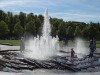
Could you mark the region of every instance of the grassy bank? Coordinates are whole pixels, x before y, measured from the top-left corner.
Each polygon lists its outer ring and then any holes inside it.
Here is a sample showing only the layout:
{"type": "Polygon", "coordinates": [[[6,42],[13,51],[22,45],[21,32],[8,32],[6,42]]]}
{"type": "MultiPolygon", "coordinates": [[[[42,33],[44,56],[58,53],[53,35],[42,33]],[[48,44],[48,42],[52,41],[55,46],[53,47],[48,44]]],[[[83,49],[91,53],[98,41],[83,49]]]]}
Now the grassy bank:
{"type": "MultiPolygon", "coordinates": [[[[68,44],[69,47],[75,46],[76,42],[75,44],[75,41],[69,41],[68,44]]],[[[89,45],[90,41],[84,41],[85,46],[88,47],[89,47],[89,45]]],[[[100,48],[100,41],[96,41],[96,47],[99,48],[100,48]]],[[[64,45],[65,44],[61,41],[60,40],[60,45],[64,45]]]]}
{"type": "MultiPolygon", "coordinates": [[[[100,48],[100,41],[96,41],[96,47],[99,48],[100,48]]],[[[86,46],[88,47],[89,45],[89,41],[85,41],[86,46]]]]}
{"type": "MultiPolygon", "coordinates": [[[[20,45],[20,40],[0,40],[0,44],[8,44],[17,46],[20,45]]],[[[74,46],[75,44],[75,42],[69,41],[68,44],[68,46],[74,46]]],[[[99,48],[100,48],[100,41],[96,41],[96,47],[99,48]]],[[[84,41],[85,44],[88,48],[89,44],[89,41],[84,41]]],[[[60,45],[63,45],[64,44],[61,40],[60,43],[60,45]]]]}
{"type": "Polygon", "coordinates": [[[20,40],[0,40],[0,44],[7,44],[17,46],[20,44],[20,40]]]}

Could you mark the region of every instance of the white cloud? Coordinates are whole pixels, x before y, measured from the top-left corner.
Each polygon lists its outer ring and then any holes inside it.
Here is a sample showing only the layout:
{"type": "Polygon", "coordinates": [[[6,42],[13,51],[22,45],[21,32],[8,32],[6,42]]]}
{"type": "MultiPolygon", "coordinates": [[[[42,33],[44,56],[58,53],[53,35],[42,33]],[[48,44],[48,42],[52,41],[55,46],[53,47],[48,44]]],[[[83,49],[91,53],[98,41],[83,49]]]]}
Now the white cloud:
{"type": "Polygon", "coordinates": [[[22,1],[18,0],[11,0],[7,1],[9,0],[3,0],[5,1],[1,1],[0,4],[0,8],[13,6],[15,7],[20,6],[25,6],[30,5],[28,4],[32,2],[30,1],[25,1],[27,0],[24,1],[20,0],[22,1]]]}
{"type": "Polygon", "coordinates": [[[51,13],[51,15],[55,16],[53,15],[60,16],[58,15],[63,16],[67,16],[65,15],[74,16],[80,17],[93,18],[100,18],[100,16],[99,15],[89,14],[77,13],[73,13],[69,12],[71,13],[51,13]]]}
{"type": "Polygon", "coordinates": [[[50,15],[53,17],[63,18],[65,20],[79,20],[77,21],[81,20],[85,21],[95,19],[100,19],[100,10],[98,6],[99,6],[100,2],[100,0],[95,0],[97,1],[91,0],[92,1],[88,0],[4,0],[0,1],[0,9],[3,9],[5,11],[10,11],[16,13],[20,12],[21,11],[28,13],[31,12],[39,14],[42,13],[41,10],[41,9],[44,10],[46,8],[50,9],[49,12],[50,10],[50,15]]]}
{"type": "MultiPolygon", "coordinates": [[[[100,16],[98,15],[89,14],[77,13],[51,13],[51,16],[54,17],[58,18],[62,18],[66,21],[76,21],[87,22],[94,21],[95,17],[96,19],[100,19],[100,16]]],[[[98,20],[94,22],[99,22],[99,20],[98,20]]]]}

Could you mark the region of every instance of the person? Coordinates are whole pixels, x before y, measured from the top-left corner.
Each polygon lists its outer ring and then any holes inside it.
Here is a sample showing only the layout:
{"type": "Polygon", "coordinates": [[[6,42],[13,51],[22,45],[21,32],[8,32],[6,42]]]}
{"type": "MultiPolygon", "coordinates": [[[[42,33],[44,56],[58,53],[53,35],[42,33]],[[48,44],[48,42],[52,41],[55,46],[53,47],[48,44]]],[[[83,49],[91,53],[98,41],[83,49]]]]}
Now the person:
{"type": "Polygon", "coordinates": [[[68,45],[68,39],[66,37],[64,40],[64,44],[65,46],[68,45]]]}
{"type": "Polygon", "coordinates": [[[71,61],[73,64],[73,59],[75,54],[75,50],[74,52],[73,48],[71,48],[71,61]]]}
{"type": "Polygon", "coordinates": [[[23,36],[20,41],[20,50],[22,53],[25,49],[25,46],[23,36]]]}
{"type": "Polygon", "coordinates": [[[96,49],[96,42],[94,38],[91,40],[90,41],[90,45],[89,43],[90,51],[89,58],[92,58],[93,56],[93,54],[96,49]]]}

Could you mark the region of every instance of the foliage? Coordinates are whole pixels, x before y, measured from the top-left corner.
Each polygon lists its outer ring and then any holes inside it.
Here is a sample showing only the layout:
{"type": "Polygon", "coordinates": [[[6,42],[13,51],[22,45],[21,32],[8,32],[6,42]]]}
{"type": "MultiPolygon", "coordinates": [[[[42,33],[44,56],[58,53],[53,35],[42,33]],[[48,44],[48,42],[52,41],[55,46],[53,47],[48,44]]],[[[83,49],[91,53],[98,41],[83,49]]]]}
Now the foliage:
{"type": "MultiPolygon", "coordinates": [[[[27,14],[23,12],[20,12],[20,13],[16,15],[15,13],[15,15],[11,12],[9,12],[5,13],[4,11],[0,10],[0,39],[10,39],[15,38],[13,39],[18,39],[22,36],[23,36],[25,32],[26,32],[33,35],[34,36],[40,35],[40,36],[42,35],[41,30],[42,32],[43,22],[44,18],[43,15],[36,15],[33,13],[29,13],[27,14]]],[[[100,25],[99,21],[98,23],[89,22],[91,23],[78,22],[72,21],[63,21],[63,19],[53,18],[50,17],[51,29],[51,36],[54,37],[55,37],[57,34],[60,40],[66,40],[64,39],[71,40],[72,40],[76,38],[77,37],[81,37],[87,40],[89,40],[94,37],[96,40],[100,40],[100,25]]]]}
{"type": "Polygon", "coordinates": [[[6,36],[9,32],[8,26],[7,25],[4,21],[0,21],[0,37],[1,39],[6,38],[6,36]]]}
{"type": "Polygon", "coordinates": [[[26,26],[26,32],[27,32],[35,36],[36,36],[36,29],[35,22],[31,21],[27,23],[26,26]]]}
{"type": "Polygon", "coordinates": [[[21,38],[19,37],[21,36],[23,32],[23,28],[20,23],[21,22],[19,22],[15,24],[14,27],[14,31],[13,32],[17,38],[21,38]]]}
{"type": "Polygon", "coordinates": [[[75,37],[80,37],[81,35],[81,30],[78,25],[77,27],[76,25],[76,28],[74,34],[75,37]]]}
{"type": "Polygon", "coordinates": [[[64,39],[66,36],[66,30],[63,23],[61,23],[58,28],[58,38],[59,36],[60,40],[64,40],[64,39]]]}

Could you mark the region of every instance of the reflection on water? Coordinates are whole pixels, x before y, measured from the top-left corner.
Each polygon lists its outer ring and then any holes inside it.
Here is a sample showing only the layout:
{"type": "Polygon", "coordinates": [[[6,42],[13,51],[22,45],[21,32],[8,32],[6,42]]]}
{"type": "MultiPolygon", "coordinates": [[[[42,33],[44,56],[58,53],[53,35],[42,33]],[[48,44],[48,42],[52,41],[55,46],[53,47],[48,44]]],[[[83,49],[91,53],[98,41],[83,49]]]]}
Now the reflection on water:
{"type": "Polygon", "coordinates": [[[69,73],[65,71],[59,71],[55,70],[57,71],[55,72],[48,70],[33,70],[35,71],[30,71],[26,72],[16,73],[4,72],[0,72],[0,75],[100,75],[100,72],[94,72],[88,73],[90,72],[86,73],[69,73]]]}

